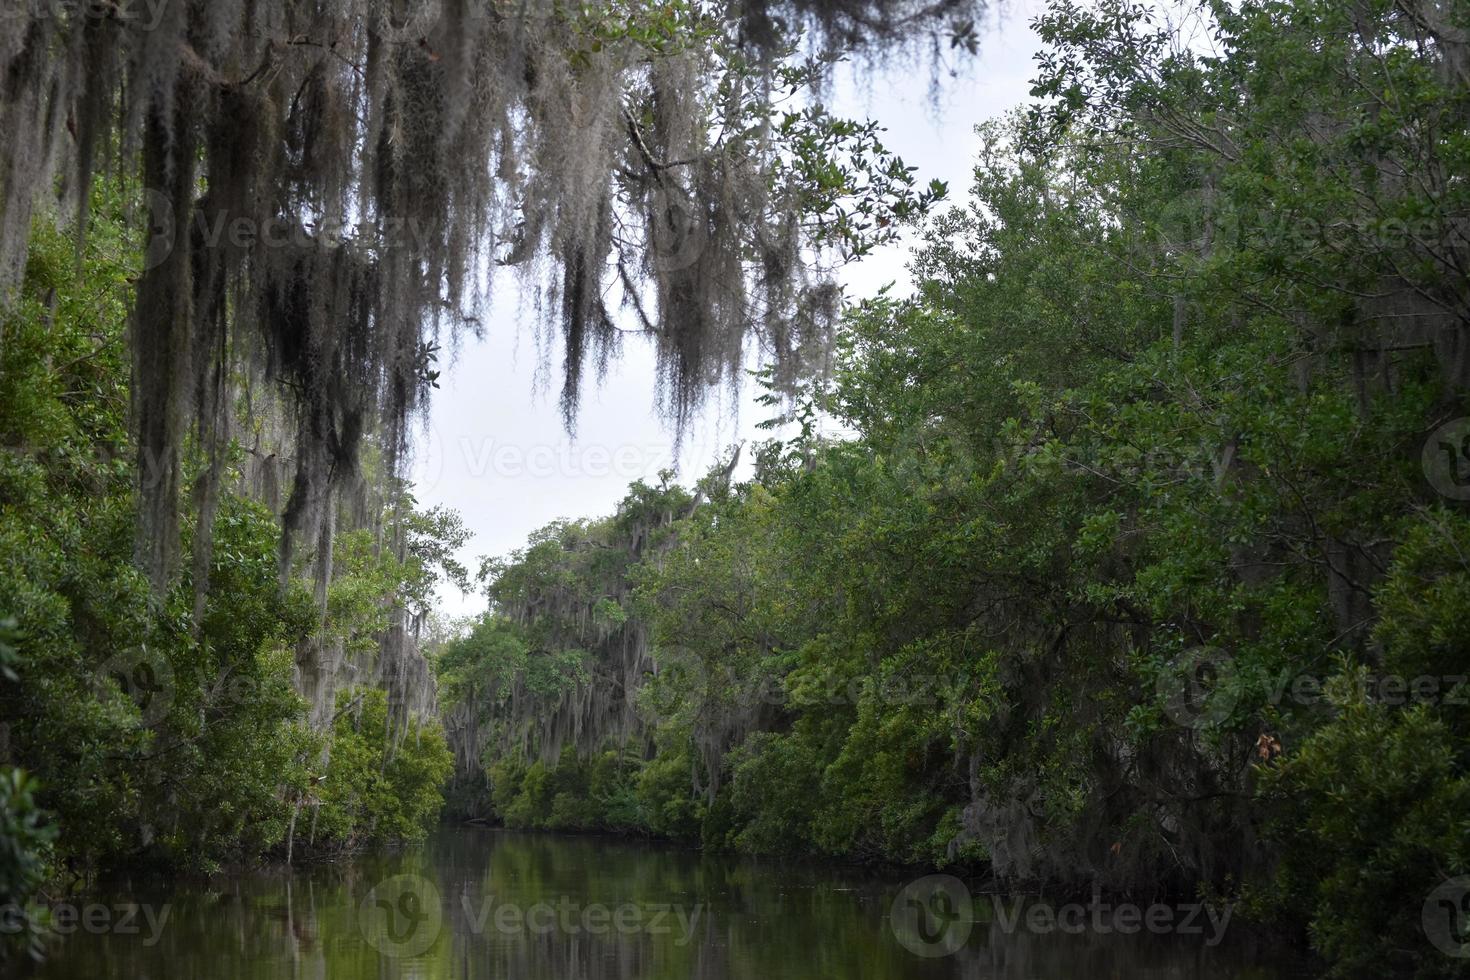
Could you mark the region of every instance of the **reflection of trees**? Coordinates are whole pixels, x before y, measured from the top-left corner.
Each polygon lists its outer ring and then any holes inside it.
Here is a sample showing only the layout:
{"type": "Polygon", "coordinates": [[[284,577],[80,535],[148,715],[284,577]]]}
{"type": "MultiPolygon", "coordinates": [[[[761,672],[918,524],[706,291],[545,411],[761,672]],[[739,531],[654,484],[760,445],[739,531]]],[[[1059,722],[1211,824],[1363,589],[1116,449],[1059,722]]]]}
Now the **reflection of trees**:
{"type": "Polygon", "coordinates": [[[583,908],[589,903],[683,906],[687,915],[702,905],[691,942],[680,946],[681,924],[671,912],[668,935],[555,933],[497,933],[492,917],[483,933],[475,936],[471,919],[457,896],[449,913],[454,922],[457,968],[474,976],[635,978],[658,977],[722,980],[727,977],[828,976],[914,977],[952,975],[953,965],[918,961],[892,942],[886,925],[887,901],[877,889],[836,881],[831,868],[749,860],[725,860],[691,851],[605,839],[493,833],[489,857],[472,864],[475,845],[460,835],[447,836],[434,862],[450,878],[441,884],[446,894],[470,895],[474,910],[487,895],[525,908],[540,902],[554,905],[564,897],[583,908]]]}
{"type": "Polygon", "coordinates": [[[294,875],[262,874],[227,879],[215,888],[179,886],[171,895],[133,895],[127,901],[169,903],[171,912],[159,943],[146,947],[141,936],[76,934],[41,976],[77,980],[106,976],[239,978],[249,980],[403,977],[442,980],[467,976],[532,980],[584,977],[594,980],[833,977],[1025,980],[1099,976],[1221,978],[1242,976],[1238,963],[1262,960],[1250,950],[1206,950],[1202,937],[1029,934],[1021,924],[1008,933],[995,918],[982,915],[964,948],[953,957],[922,960],[900,946],[890,931],[887,914],[898,887],[892,880],[820,864],[728,859],[636,841],[452,830],[439,835],[424,851],[367,858],[294,875]],[[432,880],[442,898],[444,930],[424,955],[410,959],[382,956],[365,940],[357,918],[359,906],[378,882],[408,872],[432,880]],[[571,932],[499,931],[493,910],[503,904],[557,906],[564,899],[581,912],[591,904],[702,907],[690,941],[683,945],[680,921],[670,914],[665,935],[571,932]],[[483,928],[476,921],[486,898],[493,901],[483,928]]]}
{"type": "Polygon", "coordinates": [[[1243,977],[1264,980],[1286,974],[1270,966],[1279,949],[1265,951],[1249,944],[1228,941],[1213,949],[1204,944],[1210,928],[1205,922],[1205,935],[1175,936],[1099,934],[1031,933],[1020,926],[1008,932],[995,921],[987,925],[977,923],[967,945],[955,957],[953,977],[969,980],[1032,980],[1036,978],[1126,977],[1132,980],[1238,980],[1243,977]]]}

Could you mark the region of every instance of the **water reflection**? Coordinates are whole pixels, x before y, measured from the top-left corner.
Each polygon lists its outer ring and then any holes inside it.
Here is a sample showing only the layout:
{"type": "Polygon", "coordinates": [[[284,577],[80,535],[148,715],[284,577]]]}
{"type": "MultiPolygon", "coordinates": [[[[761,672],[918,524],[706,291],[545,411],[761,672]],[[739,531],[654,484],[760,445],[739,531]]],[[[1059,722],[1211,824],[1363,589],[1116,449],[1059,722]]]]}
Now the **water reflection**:
{"type": "Polygon", "coordinates": [[[38,974],[46,978],[446,978],[702,978],[1015,978],[1283,978],[1294,973],[1265,965],[1280,955],[1253,948],[1225,930],[1224,942],[1204,918],[1195,932],[1150,934],[1148,907],[1136,911],[1132,935],[1119,933],[1095,910],[1027,906],[958,894],[818,864],[722,859],[663,845],[456,828],[442,832],[421,850],[363,858],[310,872],[256,874],[155,892],[142,889],[92,901],[108,914],[78,909],[70,937],[38,974]]]}

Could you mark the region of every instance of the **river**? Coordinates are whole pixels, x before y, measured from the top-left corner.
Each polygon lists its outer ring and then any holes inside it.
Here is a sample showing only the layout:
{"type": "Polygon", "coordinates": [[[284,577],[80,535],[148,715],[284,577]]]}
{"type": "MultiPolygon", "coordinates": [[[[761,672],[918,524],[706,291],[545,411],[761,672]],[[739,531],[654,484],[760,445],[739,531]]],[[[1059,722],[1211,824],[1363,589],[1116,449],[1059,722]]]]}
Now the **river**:
{"type": "Polygon", "coordinates": [[[101,894],[55,910],[68,935],[36,975],[53,980],[128,978],[444,978],[480,978],[621,980],[625,978],[872,978],[984,978],[990,980],[1101,978],[1282,978],[1304,974],[1269,965],[1282,957],[1246,940],[1238,923],[1188,904],[1023,901],[971,894],[956,878],[868,872],[823,863],[723,858],[662,844],[467,828],[445,828],[418,849],[359,857],[336,864],[291,872],[282,869],[151,888],[142,885],[101,894]]]}

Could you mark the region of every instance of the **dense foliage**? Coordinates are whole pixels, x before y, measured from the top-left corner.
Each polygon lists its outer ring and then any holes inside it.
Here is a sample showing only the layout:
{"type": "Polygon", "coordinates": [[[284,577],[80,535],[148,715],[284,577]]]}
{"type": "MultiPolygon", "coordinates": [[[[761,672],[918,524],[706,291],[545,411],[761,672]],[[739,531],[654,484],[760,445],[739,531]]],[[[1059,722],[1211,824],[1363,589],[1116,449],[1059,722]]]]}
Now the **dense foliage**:
{"type": "Polygon", "coordinates": [[[1032,105],[986,126],[970,204],[934,221],[915,257],[916,297],[877,299],[847,314],[832,383],[813,385],[789,421],[805,423],[796,438],[760,447],[751,480],[709,479],[696,495],[639,486],[614,518],[555,527],[507,564],[489,569],[493,614],[452,651],[456,691],[490,729],[522,714],[472,692],[545,682],[556,704],[586,704],[611,661],[599,621],[647,631],[636,726],[611,733],[588,724],[547,752],[535,740],[481,741],[464,753],[489,780],[490,812],[515,825],[627,829],[701,839],[708,846],[984,867],[1002,879],[1223,895],[1263,922],[1301,933],[1342,974],[1450,976],[1465,962],[1433,947],[1421,910],[1441,881],[1470,872],[1470,691],[1470,516],[1463,501],[1470,317],[1470,81],[1462,5],[1276,0],[1207,5],[1164,27],[1149,6],[1114,0],[1086,8],[1061,0],[1037,24],[1046,43],[1032,105]],[[668,498],[660,545],[639,556],[636,515],[651,493],[668,498]],[[856,435],[824,441],[811,424],[824,411],[856,435]],[[476,661],[475,644],[519,658],[476,661]]]}
{"type": "MultiPolygon", "coordinates": [[[[641,0],[613,5],[489,0],[414,0],[389,6],[360,0],[183,0],[116,12],[102,4],[12,4],[0,48],[0,119],[9,138],[0,147],[0,307],[9,306],[24,267],[32,213],[73,208],[85,236],[95,175],[110,170],[139,180],[147,250],[131,291],[132,449],[152,477],[137,484],[135,554],[159,593],[172,584],[181,561],[181,519],[197,517],[190,548],[197,595],[207,585],[214,516],[242,380],[294,410],[280,436],[292,481],[281,515],[284,552],[318,549],[318,575],[325,580],[336,508],[350,493],[364,453],[376,445],[384,477],[404,473],[411,421],[436,383],[442,341],[480,330],[479,305],[501,268],[519,269],[564,354],[562,402],[571,426],[585,368],[604,366],[626,331],[647,333],[660,357],[660,406],[681,424],[711,385],[735,379],[749,344],[759,344],[790,377],[821,365],[838,292],[813,259],[852,257],[895,235],[897,223],[931,205],[943,188],[916,189],[910,168],[882,147],[877,125],[832,117],[815,97],[833,62],[859,49],[870,55],[949,37],[955,50],[973,49],[977,0],[904,0],[876,17],[871,0],[738,2],[726,0],[641,0]],[[185,475],[188,437],[208,463],[185,475]]],[[[314,721],[331,710],[333,651],[310,651],[314,721]]]]}
{"type": "MultiPolygon", "coordinates": [[[[482,328],[476,316],[501,268],[518,270],[542,328],[564,355],[562,402],[571,427],[585,367],[604,368],[626,332],[648,334],[659,357],[658,405],[681,424],[709,387],[734,380],[751,346],[768,352],[787,381],[823,365],[838,297],[829,266],[865,253],[944,195],[882,146],[878,124],[833,117],[818,97],[833,64],[850,55],[920,54],[934,67],[975,49],[975,0],[813,3],[644,2],[610,5],[453,0],[387,5],[350,0],[181,0],[148,7],[24,4],[6,10],[0,45],[0,529],[0,621],[16,624],[0,659],[1,899],[25,917],[22,939],[44,935],[42,900],[121,868],[192,869],[418,837],[438,808],[450,761],[421,644],[437,587],[468,583],[455,555],[468,536],[456,514],[418,509],[404,481],[411,429],[438,380],[441,348],[482,328]]],[[[616,712],[573,703],[560,712],[574,738],[584,723],[631,727],[632,703],[616,712]]],[[[647,659],[640,626],[600,620],[604,644],[622,643],[629,672],[647,659]]],[[[534,707],[560,684],[555,672],[513,696],[534,707]]]]}
{"type": "Polygon", "coordinates": [[[964,1],[572,4],[428,3],[402,21],[357,0],[167,3],[151,27],[77,7],[25,10],[0,43],[0,656],[0,900],[20,946],[40,952],[49,898],[119,869],[192,870],[418,838],[440,807],[521,827],[665,834],[721,848],[972,868],[1017,886],[1208,895],[1310,943],[1342,975],[1456,975],[1469,919],[1437,890],[1470,872],[1470,46],[1470,9],[1433,0],[1209,0],[1165,12],[1134,0],[1055,1],[1035,25],[1045,43],[1031,103],[984,126],[970,201],[928,223],[914,256],[915,296],[881,296],[843,313],[823,262],[862,256],[942,197],[882,146],[877,125],[833,118],[816,97],[834,59],[916,43],[973,51],[976,3],[964,1]],[[522,269],[565,350],[563,405],[571,423],[584,367],[603,365],[628,329],[654,338],[666,413],[682,423],[709,385],[732,381],[754,342],[770,357],[761,379],[790,437],[758,445],[747,479],[738,452],[693,488],[637,482],[612,517],[555,523],[481,572],[492,611],[426,659],[419,642],[438,585],[468,586],[458,517],[419,508],[401,479],[411,420],[436,382],[440,331],[478,330],[469,310],[494,264],[522,269]]]}
{"type": "Polygon", "coordinates": [[[337,540],[337,571],[324,612],[297,575],[282,589],[278,579],[279,521],[245,486],[237,449],[215,520],[210,587],[197,616],[188,578],[159,600],[133,562],[131,525],[138,478],[128,436],[127,290],[140,256],[120,217],[127,196],[110,186],[99,191],[93,224],[78,266],[74,239],[38,221],[18,303],[0,325],[0,548],[7,568],[0,585],[6,628],[0,642],[0,895],[10,917],[19,909],[34,917],[36,950],[44,937],[44,909],[31,903],[118,869],[189,870],[247,861],[287,849],[327,851],[363,842],[419,837],[437,812],[449,758],[431,703],[409,706],[407,730],[389,725],[386,694],[404,687],[369,675],[364,690],[342,707],[332,732],[313,731],[295,681],[294,644],[303,635],[335,637],[370,664],[381,636],[404,611],[420,609],[441,574],[455,576],[443,545],[463,538],[454,518],[441,512],[413,513],[406,534],[416,546],[401,559],[350,533],[337,540]]]}

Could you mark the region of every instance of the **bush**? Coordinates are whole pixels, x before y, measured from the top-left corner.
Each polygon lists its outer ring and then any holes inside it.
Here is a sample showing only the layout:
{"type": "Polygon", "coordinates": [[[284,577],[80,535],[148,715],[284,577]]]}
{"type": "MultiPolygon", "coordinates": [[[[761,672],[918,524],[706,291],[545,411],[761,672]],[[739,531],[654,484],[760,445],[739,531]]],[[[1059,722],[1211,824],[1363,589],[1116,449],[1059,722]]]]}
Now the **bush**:
{"type": "Polygon", "coordinates": [[[48,920],[44,911],[32,905],[46,878],[56,832],[48,814],[38,806],[35,797],[36,781],[22,770],[13,768],[0,768],[0,962],[21,949],[39,960],[47,932],[48,920]]]}
{"type": "MultiPolygon", "coordinates": [[[[32,907],[33,899],[45,881],[56,833],[51,817],[35,801],[36,781],[22,769],[0,766],[0,962],[21,948],[39,959],[46,930],[46,915],[32,907]]],[[[17,638],[16,622],[11,619],[0,619],[0,684],[18,682],[19,658],[13,645],[17,638]]],[[[0,724],[0,754],[8,753],[8,727],[0,724]]]]}
{"type": "Polygon", "coordinates": [[[440,789],[452,770],[452,757],[437,721],[418,721],[393,744],[389,742],[387,695],[380,689],[339,692],[337,717],[333,727],[330,762],[320,793],[321,811],[317,818],[318,836],[343,847],[422,840],[444,804],[440,789]]]}
{"type": "Polygon", "coordinates": [[[1375,699],[1368,667],[1346,667],[1328,684],[1335,715],[1266,774],[1265,789],[1283,807],[1273,826],[1282,854],[1276,901],[1286,913],[1304,909],[1313,941],[1343,976],[1381,976],[1390,971],[1428,977],[1456,975],[1465,963],[1429,946],[1421,915],[1430,893],[1447,878],[1470,873],[1470,762],[1465,735],[1470,729],[1467,685],[1448,686],[1470,660],[1470,632],[1462,628],[1470,614],[1470,520],[1439,514],[1407,534],[1378,596],[1383,617],[1375,633],[1383,648],[1383,676],[1436,678],[1432,698],[1375,699]]]}
{"type": "Polygon", "coordinates": [[[705,802],[692,793],[693,760],[690,748],[686,741],[681,747],[663,752],[645,765],[636,778],[636,791],[641,819],[651,833],[678,839],[698,839],[705,816],[705,802]]]}

